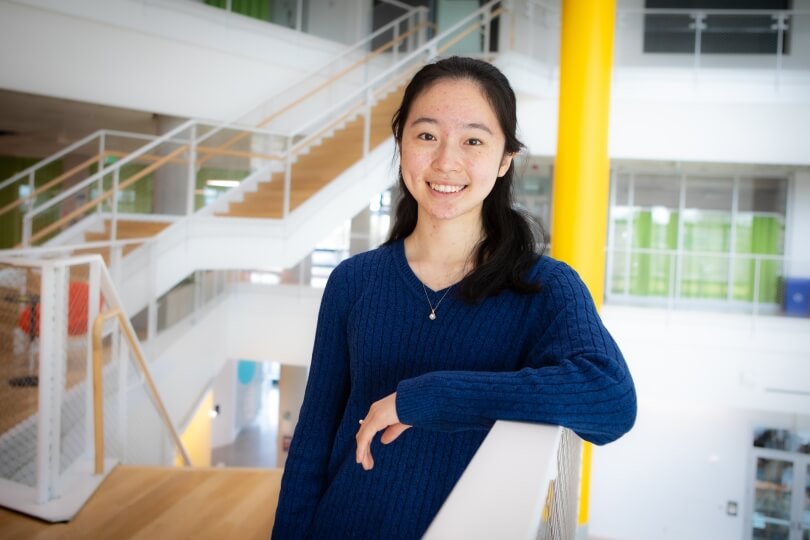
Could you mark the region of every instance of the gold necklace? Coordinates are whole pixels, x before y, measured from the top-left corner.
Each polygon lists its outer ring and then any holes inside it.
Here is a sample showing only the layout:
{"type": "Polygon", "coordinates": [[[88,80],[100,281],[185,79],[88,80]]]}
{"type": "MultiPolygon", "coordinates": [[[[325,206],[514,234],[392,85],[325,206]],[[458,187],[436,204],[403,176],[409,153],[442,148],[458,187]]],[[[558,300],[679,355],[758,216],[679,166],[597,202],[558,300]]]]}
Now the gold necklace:
{"type": "Polygon", "coordinates": [[[434,308],[430,300],[427,290],[426,286],[420,281],[427,300],[431,310],[431,312],[428,317],[432,321],[436,319],[436,311],[441,303],[449,292],[453,287],[453,285],[449,286],[444,294],[434,308]]]}

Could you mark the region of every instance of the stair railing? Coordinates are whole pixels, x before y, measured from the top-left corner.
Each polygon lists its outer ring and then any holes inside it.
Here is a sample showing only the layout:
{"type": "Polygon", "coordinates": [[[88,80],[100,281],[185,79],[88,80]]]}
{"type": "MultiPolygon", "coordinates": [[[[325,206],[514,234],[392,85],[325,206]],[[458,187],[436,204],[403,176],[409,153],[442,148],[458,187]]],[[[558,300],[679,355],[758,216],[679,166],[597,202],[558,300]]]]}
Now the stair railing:
{"type": "MultiPolygon", "coordinates": [[[[489,24],[505,11],[493,0],[461,20],[440,35],[423,44],[331,107],[322,114],[290,132],[284,133],[241,126],[227,126],[196,120],[188,121],[114,163],[109,167],[72,186],[55,197],[26,213],[23,220],[23,247],[29,247],[94,212],[105,218],[102,205],[107,205],[111,219],[110,238],[117,239],[116,224],[121,193],[151,175],[157,176],[173,167],[185,168],[187,175],[185,208],[175,208],[167,214],[188,215],[194,212],[198,169],[205,159],[237,158],[242,169],[238,181],[247,178],[257,182],[254,173],[267,168],[285,171],[283,218],[290,214],[291,166],[302,150],[327,131],[335,129],[353,113],[363,114],[363,157],[369,152],[370,109],[379,97],[394,81],[402,79],[429,58],[449,49],[456,43],[475,32],[480,32],[486,44],[485,51],[489,51],[489,24]],[[61,219],[35,227],[35,220],[57,205],[73,199],[73,208],[60,211],[61,219]],[[150,162],[140,170],[125,177],[124,166],[135,164],[137,160],[150,162]],[[227,148],[227,143],[240,134],[243,138],[240,149],[227,148]],[[103,185],[105,180],[113,186],[104,192],[93,191],[92,186],[103,185]],[[199,141],[205,141],[207,146],[201,146],[199,141]]],[[[388,49],[398,44],[388,43],[388,49]]]]}
{"type": "MultiPolygon", "coordinates": [[[[128,402],[133,399],[137,402],[145,391],[160,417],[151,428],[160,463],[174,462],[174,453],[167,457],[163,429],[167,430],[179,454],[188,466],[188,456],[150,376],[140,344],[128,319],[124,315],[117,291],[101,258],[97,254],[63,259],[28,259],[7,257],[0,259],[0,284],[4,291],[3,302],[21,303],[22,313],[4,311],[3,325],[20,325],[28,338],[23,342],[4,333],[2,347],[6,373],[13,376],[0,390],[0,399],[4,412],[0,434],[0,505],[50,521],[66,521],[74,515],[117,463],[129,460],[131,439],[128,402]],[[117,318],[120,324],[112,327],[103,323],[110,316],[117,318]],[[122,331],[131,346],[129,350],[121,345],[122,331]],[[127,366],[133,360],[139,370],[132,372],[127,366]]],[[[139,407],[136,412],[150,414],[139,407]]]]}
{"type": "MultiPolygon", "coordinates": [[[[141,179],[162,175],[173,165],[188,166],[187,203],[184,208],[174,208],[170,214],[188,215],[195,210],[196,172],[204,163],[220,171],[220,164],[227,158],[242,159],[238,167],[230,171],[241,180],[265,164],[267,160],[280,159],[287,138],[267,129],[217,124],[195,120],[190,120],[81,182],[75,184],[55,197],[30,210],[24,215],[21,247],[28,247],[42,242],[91,212],[103,213],[105,206],[111,215],[111,238],[116,239],[117,216],[121,192],[129,189],[131,194],[141,179]],[[123,170],[123,166],[150,163],[137,172],[123,170]],[[51,219],[57,205],[70,207],[59,211],[60,219],[51,219]],[[108,190],[93,189],[93,185],[103,187],[111,184],[108,190]],[[236,143],[246,148],[234,149],[236,143]]],[[[397,49],[416,32],[424,30],[427,26],[424,8],[419,8],[393,21],[335,58],[340,59],[349,56],[387,31],[392,31],[408,20],[418,18],[420,23],[359,60],[307,93],[304,100],[300,96],[286,107],[275,112],[273,118],[298,108],[312,108],[314,99],[324,99],[318,96],[351,76],[351,71],[370,63],[384,52],[397,49]]],[[[272,118],[267,117],[261,123],[267,124],[272,118]]],[[[310,78],[318,78],[314,73],[310,78]]]]}
{"type": "Polygon", "coordinates": [[[157,135],[151,135],[113,130],[101,129],[68,146],[45,159],[38,162],[13,175],[0,183],[0,191],[17,187],[18,193],[21,186],[27,186],[26,193],[18,197],[12,202],[0,208],[0,216],[22,206],[31,206],[39,196],[52,190],[59,189],[65,183],[80,173],[86,171],[94,166],[103,169],[110,158],[117,159],[143,144],[143,141],[150,141],[156,139],[157,135]],[[37,175],[46,172],[47,167],[66,157],[70,157],[81,162],[43,183],[37,184],[37,175]]]}

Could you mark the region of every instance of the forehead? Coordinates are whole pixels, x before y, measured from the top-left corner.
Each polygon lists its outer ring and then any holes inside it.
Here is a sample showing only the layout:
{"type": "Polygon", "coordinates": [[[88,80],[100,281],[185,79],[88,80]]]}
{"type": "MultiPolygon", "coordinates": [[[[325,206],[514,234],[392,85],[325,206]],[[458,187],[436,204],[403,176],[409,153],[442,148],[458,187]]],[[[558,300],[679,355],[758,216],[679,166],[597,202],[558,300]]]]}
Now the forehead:
{"type": "Polygon", "coordinates": [[[466,79],[442,79],[425,89],[414,99],[409,112],[406,129],[414,120],[425,117],[436,121],[440,124],[455,125],[465,125],[473,123],[480,123],[485,125],[494,132],[501,132],[500,127],[496,114],[481,88],[476,82],[466,79]]]}

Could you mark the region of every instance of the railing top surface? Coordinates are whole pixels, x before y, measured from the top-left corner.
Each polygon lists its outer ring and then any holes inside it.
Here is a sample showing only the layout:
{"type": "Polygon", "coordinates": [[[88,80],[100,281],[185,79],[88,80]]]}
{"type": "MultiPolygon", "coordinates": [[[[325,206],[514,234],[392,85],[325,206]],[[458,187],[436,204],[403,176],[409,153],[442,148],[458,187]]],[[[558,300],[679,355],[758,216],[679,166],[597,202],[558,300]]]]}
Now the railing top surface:
{"type": "Polygon", "coordinates": [[[557,460],[563,427],[505,421],[498,421],[492,428],[431,524],[424,538],[428,540],[437,540],[445,538],[531,538],[536,535],[551,480],[556,477],[557,460]]]}

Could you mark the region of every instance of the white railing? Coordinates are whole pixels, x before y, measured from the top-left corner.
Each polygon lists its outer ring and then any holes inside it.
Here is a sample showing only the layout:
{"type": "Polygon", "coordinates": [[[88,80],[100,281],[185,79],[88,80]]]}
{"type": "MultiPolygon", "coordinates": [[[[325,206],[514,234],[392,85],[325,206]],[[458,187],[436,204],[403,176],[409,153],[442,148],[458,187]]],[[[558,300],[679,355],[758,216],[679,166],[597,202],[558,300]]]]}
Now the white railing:
{"type": "Polygon", "coordinates": [[[285,171],[283,217],[290,214],[291,167],[297,156],[326,133],[357,115],[363,116],[364,129],[362,145],[362,158],[369,153],[370,117],[371,108],[380,96],[392,88],[392,83],[400,80],[438,53],[451,47],[459,38],[476,31],[488,38],[490,21],[495,15],[492,11],[497,2],[493,1],[469,15],[437,37],[405,55],[394,65],[384,70],[315,117],[300,123],[298,128],[286,133],[241,126],[226,126],[199,120],[190,120],[43,203],[29,210],[23,217],[22,247],[27,248],[83,218],[90,212],[106,211],[111,216],[110,237],[116,239],[119,208],[122,191],[149,175],[156,176],[155,182],[178,182],[177,175],[184,175],[185,205],[160,212],[165,214],[190,215],[195,211],[194,197],[197,179],[197,168],[207,161],[223,156],[242,160],[241,164],[250,168],[241,179],[256,183],[275,169],[285,171]],[[60,211],[61,219],[36,227],[37,218],[71,200],[74,208],[60,211]],[[139,163],[147,164],[139,171],[127,176],[124,168],[139,163]],[[106,181],[112,185],[110,191],[101,191],[106,181]]]}
{"type": "Polygon", "coordinates": [[[128,319],[121,317],[122,307],[112,280],[99,255],[65,259],[0,259],[0,287],[4,292],[0,321],[6,330],[0,339],[5,374],[11,377],[0,391],[0,405],[4,412],[0,434],[0,505],[51,521],[64,521],[73,516],[118,462],[129,462],[127,447],[136,433],[129,432],[128,413],[130,401],[138,405],[139,414],[145,413],[140,401],[151,400],[157,412],[155,421],[175,442],[172,446],[166,437],[156,437],[155,446],[165,446],[164,464],[172,463],[174,446],[188,465],[188,457],[163,407],[147,369],[143,352],[128,319]],[[119,314],[119,325],[104,324],[104,314],[119,314]],[[122,336],[127,336],[129,348],[123,346],[122,336]],[[131,360],[140,369],[129,370],[131,360]]]}
{"type": "Polygon", "coordinates": [[[608,302],[677,307],[706,308],[746,312],[756,315],[761,313],[776,314],[783,310],[785,286],[792,278],[810,278],[810,259],[763,254],[745,254],[638,248],[607,248],[605,297],[608,302]]]}
{"type": "Polygon", "coordinates": [[[577,492],[581,441],[569,430],[560,427],[502,421],[497,421],[448,497],[424,536],[425,540],[438,540],[447,538],[484,539],[501,538],[532,540],[571,540],[575,538],[578,497],[577,492]]]}
{"type": "Polygon", "coordinates": [[[777,89],[785,82],[785,74],[790,72],[793,80],[799,77],[807,83],[807,73],[810,69],[810,57],[806,50],[796,45],[810,38],[810,10],[661,9],[621,8],[617,10],[616,39],[614,61],[615,71],[618,77],[631,74],[635,68],[669,68],[668,76],[675,77],[677,73],[685,74],[693,83],[710,76],[745,78],[766,76],[777,89]],[[720,45],[723,40],[760,35],[773,41],[772,49],[735,52],[720,45]],[[680,43],[669,46],[669,50],[657,50],[652,40],[661,32],[681,35],[680,43]],[[646,51],[644,43],[648,40],[649,46],[646,51]]]}

